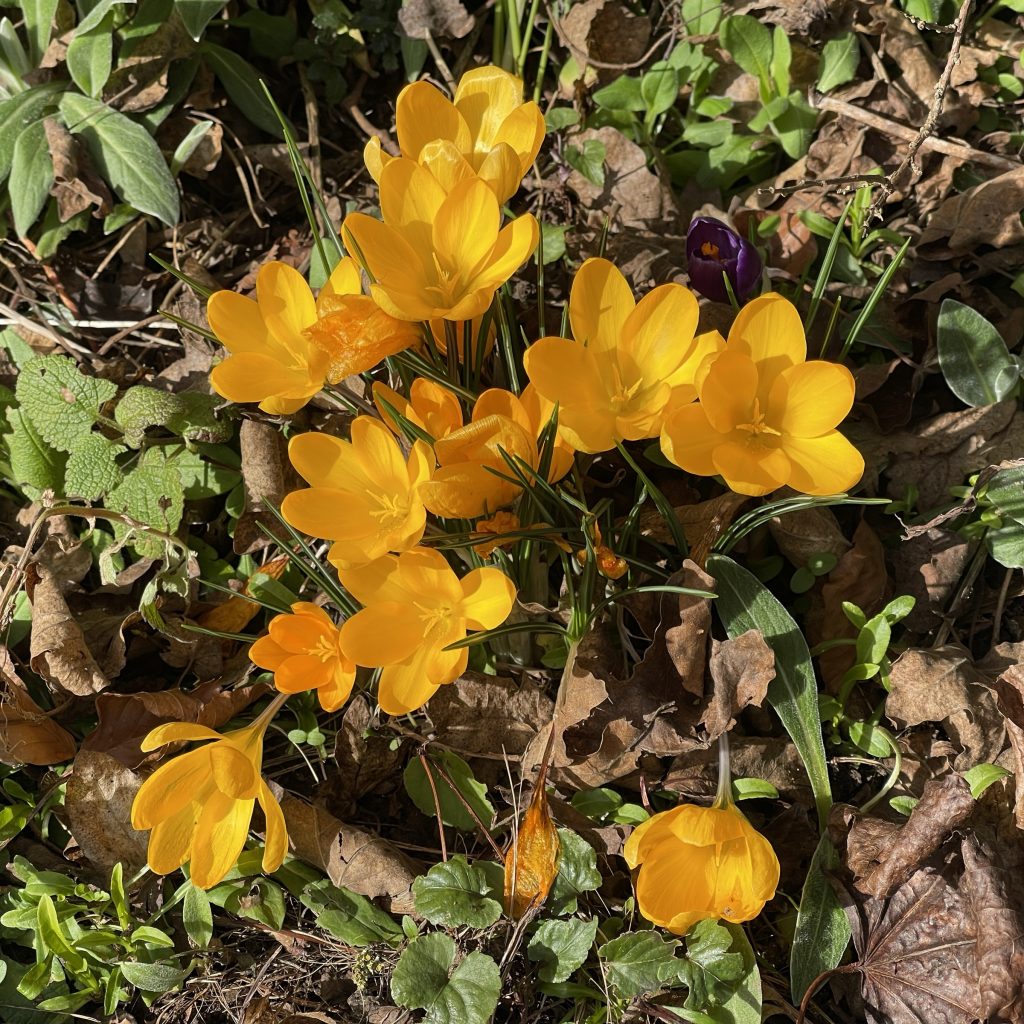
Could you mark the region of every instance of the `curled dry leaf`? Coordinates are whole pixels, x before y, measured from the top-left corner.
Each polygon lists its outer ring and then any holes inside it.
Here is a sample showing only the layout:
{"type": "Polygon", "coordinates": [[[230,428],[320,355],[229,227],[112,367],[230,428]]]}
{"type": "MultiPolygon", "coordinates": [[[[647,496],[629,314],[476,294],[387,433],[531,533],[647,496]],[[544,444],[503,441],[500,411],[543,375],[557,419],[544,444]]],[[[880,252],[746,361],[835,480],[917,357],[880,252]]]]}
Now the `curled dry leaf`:
{"type": "MultiPolygon", "coordinates": [[[[342,815],[356,812],[359,800],[366,794],[380,790],[390,791],[400,784],[402,765],[407,756],[401,746],[392,747],[393,734],[373,730],[374,712],[369,700],[363,694],[355,694],[346,704],[336,736],[334,752],[337,770],[329,775],[324,785],[325,800],[342,815]]],[[[442,693],[452,687],[442,687],[442,693]]]]}
{"type": "Polygon", "coordinates": [[[241,467],[246,498],[244,510],[235,529],[233,543],[235,554],[249,553],[267,546],[271,541],[263,527],[286,543],[291,539],[278,519],[267,507],[267,502],[278,508],[286,493],[301,485],[288,459],[286,442],[279,430],[269,423],[247,418],[243,419],[239,432],[241,467]]]}
{"type": "Polygon", "coordinates": [[[25,575],[26,589],[33,609],[30,641],[31,663],[33,670],[60,691],[82,697],[94,695],[108,687],[110,683],[98,666],[79,626],[72,615],[62,593],[58,576],[39,562],[29,564],[25,575]]]}
{"type": "Polygon", "coordinates": [[[14,665],[7,648],[0,645],[0,675],[4,684],[0,696],[0,763],[15,766],[27,764],[45,766],[57,764],[70,760],[74,756],[76,747],[74,737],[43,712],[30,695],[15,671],[14,665]]]}
{"type": "Polygon", "coordinates": [[[708,666],[712,684],[711,700],[699,720],[706,730],[709,740],[715,740],[734,726],[737,714],[748,706],[760,707],[765,699],[769,685],[775,677],[775,656],[760,631],[752,629],[733,639],[722,641],[712,640],[708,666]]]}
{"type": "Polygon", "coordinates": [[[326,811],[291,796],[285,796],[280,802],[295,856],[324,872],[334,884],[370,898],[385,897],[389,911],[396,914],[410,913],[415,909],[411,890],[412,883],[420,872],[416,864],[401,851],[381,837],[344,823],[326,811]]]}
{"type": "Polygon", "coordinates": [[[1004,719],[997,707],[984,675],[975,668],[967,651],[955,644],[929,650],[910,649],[902,654],[891,667],[891,691],[886,701],[886,715],[902,729],[927,722],[942,724],[949,738],[961,752],[953,763],[958,770],[965,770],[977,764],[996,761],[1003,748],[1005,737],[1004,719]]]}
{"type": "Polygon", "coordinates": [[[558,873],[561,851],[560,839],[548,805],[546,785],[548,762],[546,758],[538,775],[530,803],[505,857],[504,866],[504,897],[506,912],[516,921],[532,909],[543,906],[558,873]]]}
{"type": "Polygon", "coordinates": [[[122,862],[130,875],[146,864],[147,834],[131,828],[131,806],[142,780],[119,761],[107,754],[83,750],[76,757],[67,786],[65,804],[70,831],[85,855],[106,879],[115,863],[122,862]]]}
{"type": "Polygon", "coordinates": [[[398,19],[402,29],[409,38],[424,40],[441,36],[460,40],[474,28],[475,19],[459,0],[406,0],[398,12],[398,19]]]}
{"type": "Polygon", "coordinates": [[[146,734],[160,724],[175,721],[195,723],[218,729],[252,703],[270,692],[270,688],[263,684],[228,690],[217,679],[202,684],[190,691],[173,690],[127,694],[105,693],[97,697],[95,703],[98,725],[85,739],[82,745],[83,750],[108,754],[127,767],[135,768],[149,756],[139,747],[146,734]]]}

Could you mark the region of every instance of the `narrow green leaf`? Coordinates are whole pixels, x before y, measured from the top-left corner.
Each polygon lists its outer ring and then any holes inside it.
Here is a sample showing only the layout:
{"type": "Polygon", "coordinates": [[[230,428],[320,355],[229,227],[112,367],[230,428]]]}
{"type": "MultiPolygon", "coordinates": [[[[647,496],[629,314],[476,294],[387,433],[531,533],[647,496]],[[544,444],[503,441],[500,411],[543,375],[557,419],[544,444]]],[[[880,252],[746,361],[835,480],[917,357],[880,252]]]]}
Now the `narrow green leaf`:
{"type": "Polygon", "coordinates": [[[53,82],[31,88],[8,99],[0,102],[0,182],[6,180],[11,170],[15,145],[22,131],[31,124],[41,119],[49,107],[56,107],[59,95],[65,87],[64,83],[53,82]]]}
{"type": "Polygon", "coordinates": [[[188,881],[184,898],[182,911],[185,930],[192,945],[198,948],[207,948],[213,936],[213,922],[211,904],[206,892],[188,881]]]}
{"type": "Polygon", "coordinates": [[[54,178],[53,162],[48,149],[44,121],[37,121],[22,130],[15,141],[10,174],[9,192],[15,228],[19,236],[25,237],[45,207],[54,178]]]}
{"type": "Polygon", "coordinates": [[[762,90],[762,98],[767,99],[766,93],[771,94],[773,84],[772,67],[773,46],[771,33],[758,19],[746,14],[730,16],[723,21],[719,31],[719,39],[722,46],[729,51],[736,63],[745,71],[755,76],[758,80],[762,90]]]}
{"type": "Polygon", "coordinates": [[[817,89],[824,94],[850,81],[855,77],[860,57],[860,51],[856,34],[850,30],[837,37],[826,42],[823,48],[820,68],[817,83],[817,89]]]}
{"type": "Polygon", "coordinates": [[[92,29],[84,30],[80,25],[68,46],[66,61],[68,70],[74,82],[86,95],[98,99],[109,78],[112,69],[114,12],[110,11],[92,29]]]}
{"type": "MultiPolygon", "coordinates": [[[[457,755],[449,751],[430,752],[428,759],[437,761],[466,801],[473,808],[484,823],[489,824],[495,815],[494,807],[487,798],[487,787],[476,779],[469,765],[457,755]]],[[[437,769],[433,767],[432,776],[444,824],[471,832],[477,828],[476,822],[437,769]]],[[[403,780],[406,790],[420,811],[429,817],[435,818],[437,813],[432,789],[423,764],[419,758],[414,758],[408,764],[403,774],[403,780]]]]}
{"type": "Polygon", "coordinates": [[[208,65],[222,83],[229,97],[250,122],[269,134],[283,139],[282,128],[260,85],[259,76],[254,67],[236,52],[204,40],[200,49],[208,65]]]}
{"type": "Polygon", "coordinates": [[[821,831],[825,829],[832,799],[817,704],[817,686],[806,640],[787,610],[755,576],[726,556],[715,553],[708,558],[708,571],[715,579],[719,595],[715,607],[730,637],[736,637],[751,629],[759,629],[776,656],[776,677],[769,686],[768,699],[799,751],[814,794],[821,831]]]}

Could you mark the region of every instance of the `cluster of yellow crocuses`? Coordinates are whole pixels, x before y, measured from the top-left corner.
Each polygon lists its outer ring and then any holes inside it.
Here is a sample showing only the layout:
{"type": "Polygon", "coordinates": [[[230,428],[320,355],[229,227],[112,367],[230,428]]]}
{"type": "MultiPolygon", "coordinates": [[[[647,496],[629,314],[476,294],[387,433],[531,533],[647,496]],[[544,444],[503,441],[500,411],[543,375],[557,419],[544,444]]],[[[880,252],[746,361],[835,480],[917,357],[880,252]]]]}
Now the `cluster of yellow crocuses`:
{"type": "MultiPolygon", "coordinates": [[[[468,402],[465,388],[418,376],[398,391],[377,380],[371,387],[377,414],[356,415],[345,438],[314,431],[291,437],[288,457],[308,486],[285,496],[280,512],[296,530],[331,543],[327,555],[344,589],[362,607],[339,625],[321,606],[303,600],[275,619],[249,652],[253,663],[272,672],[281,695],[314,689],[327,712],[345,704],[361,667],[379,670],[378,703],[387,715],[411,713],[467,668],[466,633],[496,628],[509,617],[517,594],[511,579],[491,565],[458,574],[443,553],[420,544],[428,527],[444,533],[447,520],[471,521],[494,540],[476,551],[485,558],[519,522],[514,510],[530,472],[555,485],[571,470],[577,453],[600,454],[624,442],[658,438],[666,458],[689,474],[720,477],[736,492],[760,496],[785,485],[810,494],[834,494],[855,485],[863,471],[863,459],[837,428],[851,408],[855,386],[850,372],[835,363],[808,360],[804,332],[796,307],[778,294],[764,294],[741,309],[726,340],[716,330],[698,334],[699,308],[694,293],[676,282],[656,287],[637,301],[622,273],[605,258],[583,262],[572,283],[568,314],[572,337],[543,337],[527,348],[523,362],[530,383],[519,392],[490,387],[468,402]]],[[[458,337],[457,359],[484,365],[494,340],[487,327],[496,292],[532,256],[538,241],[538,222],[528,213],[503,222],[503,205],[514,195],[542,145],[545,123],[536,103],[524,102],[518,78],[488,66],[465,74],[451,101],[425,82],[406,87],[396,105],[399,155],[387,155],[376,138],[365,149],[366,165],[379,187],[381,218],[352,212],[340,230],[348,251],[316,298],[297,270],[274,261],[258,271],[255,299],[222,290],[208,300],[210,328],[230,354],[211,372],[212,387],[225,398],[277,415],[292,415],[329,384],[370,371],[407,349],[443,351],[458,337]]],[[[147,749],[175,740],[208,739],[215,742],[166,763],[146,781],[135,804],[135,827],[152,828],[149,863],[155,872],[172,871],[191,858],[195,884],[211,886],[231,867],[248,833],[255,800],[267,817],[267,869],[281,862],[287,843],[278,805],[259,772],[266,712],[251,727],[221,736],[197,726],[163,725],[147,738],[147,749]]],[[[639,827],[625,852],[631,866],[641,865],[641,907],[650,919],[679,931],[701,917],[725,915],[736,922],[755,915],[774,888],[777,871],[736,808],[716,806],[714,823],[682,808],[639,827]],[[699,851],[700,873],[721,872],[716,897],[680,903],[664,875],[685,874],[682,843],[699,851]],[[750,882],[739,859],[726,871],[720,863],[730,848],[757,849],[762,877],[750,882]]],[[[600,544],[608,579],[621,577],[627,564],[600,544]]]]}

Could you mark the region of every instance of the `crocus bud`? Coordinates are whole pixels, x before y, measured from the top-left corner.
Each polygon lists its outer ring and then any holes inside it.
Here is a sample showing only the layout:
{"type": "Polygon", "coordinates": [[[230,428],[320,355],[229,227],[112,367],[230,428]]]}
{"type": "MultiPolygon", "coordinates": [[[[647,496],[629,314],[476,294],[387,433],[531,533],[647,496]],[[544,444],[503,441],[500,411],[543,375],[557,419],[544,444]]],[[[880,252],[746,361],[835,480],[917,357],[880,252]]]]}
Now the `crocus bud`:
{"type": "Polygon", "coordinates": [[[687,234],[686,249],[690,282],[692,288],[707,298],[717,302],[728,302],[729,298],[723,275],[727,276],[737,299],[743,301],[751,296],[757,288],[763,268],[762,261],[755,247],[722,222],[711,217],[696,217],[691,223],[687,234]]]}

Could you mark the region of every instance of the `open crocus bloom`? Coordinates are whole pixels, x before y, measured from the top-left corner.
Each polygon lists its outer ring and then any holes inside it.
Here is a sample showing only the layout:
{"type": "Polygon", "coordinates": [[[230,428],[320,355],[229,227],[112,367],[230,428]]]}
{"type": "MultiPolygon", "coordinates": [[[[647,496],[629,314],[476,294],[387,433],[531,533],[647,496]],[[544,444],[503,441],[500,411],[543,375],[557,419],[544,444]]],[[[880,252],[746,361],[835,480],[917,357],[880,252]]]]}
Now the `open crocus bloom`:
{"type": "Polygon", "coordinates": [[[433,464],[429,447],[422,442],[414,443],[406,462],[394,437],[383,423],[370,416],[359,416],[352,422],[350,442],[323,433],[307,433],[291,438],[288,455],[296,471],[312,486],[287,494],[281,505],[281,514],[290,525],[312,536],[334,541],[328,557],[337,566],[367,563],[387,552],[408,550],[418,542],[425,530],[426,512],[417,490],[428,477],[433,464]]]}
{"type": "Polygon", "coordinates": [[[296,412],[321,390],[328,374],[332,357],[314,341],[311,332],[321,314],[317,306],[334,301],[337,296],[360,292],[359,266],[351,259],[341,260],[316,302],[306,280],[293,267],[275,260],[262,266],[257,275],[255,300],[227,290],[216,291],[208,300],[207,314],[211,329],[230,354],[212,370],[210,378],[213,391],[230,401],[241,403],[258,402],[261,411],[282,416],[296,412]]]}
{"type": "Polygon", "coordinates": [[[740,311],[730,332],[726,349],[701,367],[698,384],[700,404],[673,409],[665,418],[660,446],[668,459],[689,473],[707,476],[720,474],[733,492],[760,496],[785,485],[814,496],[844,492],[860,480],[865,466],[859,451],[835,428],[851,410],[855,389],[852,374],[843,366],[823,361],[807,361],[804,331],[796,308],[779,294],[767,294],[751,302],[740,311]]]}
{"type": "MultiPolygon", "coordinates": [[[[523,82],[500,68],[489,66],[467,72],[458,84],[453,103],[428,82],[418,82],[405,87],[397,100],[396,127],[402,156],[424,164],[446,188],[475,175],[486,183],[500,203],[510,198],[535,160],[545,133],[544,118],[536,102],[523,103],[523,82]]],[[[381,183],[383,169],[393,159],[382,151],[379,139],[372,136],[364,151],[365,164],[376,182],[381,183]]]]}
{"type": "MultiPolygon", "coordinates": [[[[537,441],[550,419],[551,407],[545,405],[531,386],[520,397],[501,389],[491,389],[483,393],[474,406],[471,422],[450,432],[435,442],[434,450],[438,465],[420,491],[425,507],[433,514],[448,518],[473,518],[490,513],[515,502],[523,488],[511,478],[515,475],[502,452],[536,471],[541,459],[537,441]]],[[[565,440],[557,438],[546,476],[549,482],[555,482],[568,473],[574,453],[565,440]]]]}
{"type": "Polygon", "coordinates": [[[255,665],[273,672],[275,685],[280,692],[295,693],[315,689],[322,708],[330,713],[341,707],[350,696],[357,668],[340,647],[338,627],[322,608],[310,602],[297,602],[291,605],[291,614],[278,614],[269,623],[268,634],[255,641],[249,649],[249,658],[255,665]]]}
{"type": "Polygon", "coordinates": [[[774,895],[780,877],[780,864],[768,840],[756,831],[732,803],[706,808],[687,803],[655,815],[635,828],[624,847],[624,856],[632,870],[640,866],[636,881],[637,903],[645,919],[678,935],[684,935],[697,921],[724,919],[735,924],[755,918],[774,895]]]}
{"type": "Polygon", "coordinates": [[[401,431],[390,415],[389,406],[406,419],[434,439],[442,438],[463,425],[462,409],[456,394],[437,382],[421,377],[414,380],[410,386],[408,399],[384,384],[375,381],[372,388],[374,402],[384,422],[397,434],[401,435],[401,431]]]}
{"type": "Polygon", "coordinates": [[[447,646],[466,637],[468,630],[494,629],[507,619],[515,598],[515,586],[509,578],[495,568],[474,569],[460,580],[439,552],[419,547],[398,556],[387,555],[363,567],[338,570],[343,585],[364,607],[341,626],[341,646],[358,665],[382,668],[378,701],[387,714],[401,715],[421,707],[441,685],[451,682],[467,669],[468,649],[444,650],[447,646]]]}
{"type": "Polygon", "coordinates": [[[447,193],[429,171],[412,160],[396,157],[381,171],[380,188],[382,222],[360,212],[347,215],[342,230],[347,247],[358,255],[373,280],[370,291],[380,307],[395,318],[425,322],[435,318],[463,321],[482,315],[490,304],[495,291],[525,262],[537,245],[539,230],[535,218],[527,213],[501,228],[501,211],[492,191],[476,177],[462,181],[447,193]]]}
{"type": "Polygon", "coordinates": [[[288,839],[283,815],[278,803],[261,776],[263,736],[271,717],[265,713],[248,727],[224,734],[194,723],[171,723],[154,728],[140,744],[148,752],[170,742],[210,740],[206,745],[168,760],[146,779],[132,803],[132,827],[149,831],[148,864],[156,874],[169,874],[190,860],[191,879],[198,887],[208,889],[219,883],[235,864],[247,838],[255,802],[260,804],[266,819],[266,839],[262,865],[265,873],[279,868],[287,851],[288,839]]]}
{"type": "Polygon", "coordinates": [[[570,295],[570,320],[574,341],[558,337],[543,337],[528,349],[524,358],[527,373],[540,396],[559,407],[559,426],[572,446],[583,452],[601,452],[613,448],[617,442],[658,436],[666,404],[692,401],[696,396],[694,377],[704,359],[724,344],[716,331],[695,338],[699,307],[693,294],[677,283],[656,287],[637,304],[622,273],[606,259],[588,259],[575,276],[570,295]]]}

